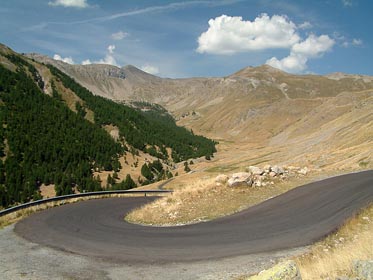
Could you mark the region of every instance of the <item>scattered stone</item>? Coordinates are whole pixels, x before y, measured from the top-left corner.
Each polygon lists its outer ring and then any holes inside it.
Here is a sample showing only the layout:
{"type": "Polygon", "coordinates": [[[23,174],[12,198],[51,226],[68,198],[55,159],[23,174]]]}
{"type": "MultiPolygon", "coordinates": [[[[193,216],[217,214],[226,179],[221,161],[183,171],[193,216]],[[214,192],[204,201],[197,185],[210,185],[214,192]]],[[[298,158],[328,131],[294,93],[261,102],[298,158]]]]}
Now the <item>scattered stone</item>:
{"type": "Polygon", "coordinates": [[[287,166],[286,169],[290,171],[297,171],[301,169],[299,167],[291,166],[287,166]]]}
{"type": "Polygon", "coordinates": [[[215,180],[216,184],[216,185],[221,186],[225,185],[229,178],[228,176],[224,174],[221,174],[217,176],[215,180]]]}
{"type": "Polygon", "coordinates": [[[265,270],[254,276],[248,278],[248,280],[300,280],[302,279],[299,271],[294,261],[289,260],[283,263],[278,264],[271,268],[267,270],[265,270]]]}
{"type": "Polygon", "coordinates": [[[298,171],[298,174],[304,175],[308,175],[307,174],[309,171],[310,170],[306,167],[303,168],[298,171]]]}
{"type": "Polygon", "coordinates": [[[275,172],[271,171],[269,174],[270,177],[276,177],[277,174],[275,172]]]}
{"type": "Polygon", "coordinates": [[[238,172],[240,173],[236,173],[232,174],[232,177],[228,180],[228,184],[230,187],[243,186],[251,186],[253,182],[251,176],[251,174],[247,172],[238,172]]]}
{"type": "Polygon", "coordinates": [[[263,167],[265,168],[263,168],[265,173],[269,173],[271,170],[271,165],[268,164],[263,167]]]}
{"type": "Polygon", "coordinates": [[[373,260],[364,261],[360,260],[354,260],[353,263],[353,271],[354,273],[359,279],[364,280],[373,280],[373,260]]]}
{"type": "Polygon", "coordinates": [[[253,186],[260,187],[263,185],[262,180],[260,178],[256,179],[253,183],[253,186]]]}

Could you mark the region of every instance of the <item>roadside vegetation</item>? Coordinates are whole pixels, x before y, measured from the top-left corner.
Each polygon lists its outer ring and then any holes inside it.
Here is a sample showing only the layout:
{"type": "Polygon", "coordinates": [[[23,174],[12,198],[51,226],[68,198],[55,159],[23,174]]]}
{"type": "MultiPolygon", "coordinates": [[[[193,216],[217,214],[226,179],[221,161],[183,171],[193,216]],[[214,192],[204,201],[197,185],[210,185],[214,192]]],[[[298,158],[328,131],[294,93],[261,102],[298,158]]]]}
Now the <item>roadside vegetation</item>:
{"type": "Polygon", "coordinates": [[[353,276],[352,273],[353,260],[373,260],[373,203],[356,216],[347,221],[338,231],[330,235],[322,241],[318,242],[312,246],[309,252],[295,259],[304,280],[329,279],[335,279],[342,276],[353,276]]]}
{"type": "Polygon", "coordinates": [[[290,181],[284,181],[278,180],[274,185],[270,185],[263,187],[229,187],[226,185],[220,185],[215,182],[215,179],[204,179],[177,186],[170,184],[174,192],[149,204],[147,204],[129,213],[124,219],[129,222],[154,226],[168,226],[190,224],[205,221],[235,213],[273,197],[281,194],[299,185],[312,181],[312,177],[304,177],[300,178],[294,178],[290,181]]]}

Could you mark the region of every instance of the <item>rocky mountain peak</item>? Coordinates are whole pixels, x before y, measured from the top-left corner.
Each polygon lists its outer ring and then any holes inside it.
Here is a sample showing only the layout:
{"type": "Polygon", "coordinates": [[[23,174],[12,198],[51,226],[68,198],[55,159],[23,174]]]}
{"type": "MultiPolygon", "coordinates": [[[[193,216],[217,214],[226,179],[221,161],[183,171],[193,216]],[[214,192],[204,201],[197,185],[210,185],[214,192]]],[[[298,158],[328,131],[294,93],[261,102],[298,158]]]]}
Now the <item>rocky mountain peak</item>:
{"type": "Polygon", "coordinates": [[[270,76],[277,75],[286,76],[291,75],[271,66],[266,64],[262,64],[264,65],[254,67],[250,66],[242,69],[231,75],[230,77],[235,77],[246,78],[262,76],[270,76]]]}

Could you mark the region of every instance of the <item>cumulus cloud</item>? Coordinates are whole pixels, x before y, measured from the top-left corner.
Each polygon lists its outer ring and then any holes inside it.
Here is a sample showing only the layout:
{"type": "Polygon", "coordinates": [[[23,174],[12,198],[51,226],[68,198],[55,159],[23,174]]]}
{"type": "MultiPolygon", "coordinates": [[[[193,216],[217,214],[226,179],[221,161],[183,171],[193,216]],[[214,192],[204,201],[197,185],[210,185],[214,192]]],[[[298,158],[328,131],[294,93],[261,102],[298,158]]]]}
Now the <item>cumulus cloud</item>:
{"type": "Polygon", "coordinates": [[[87,0],[56,0],[48,2],[48,5],[53,6],[74,7],[75,8],[85,8],[89,7],[89,3],[88,5],[87,0]]]}
{"type": "Polygon", "coordinates": [[[107,51],[105,57],[103,58],[92,62],[90,59],[87,59],[82,61],[82,65],[95,64],[107,64],[115,66],[120,67],[116,61],[116,60],[114,57],[115,45],[110,45],[107,47],[107,51]]]}
{"type": "MultiPolygon", "coordinates": [[[[289,49],[289,55],[281,59],[274,57],[267,60],[266,63],[272,66],[288,72],[298,73],[307,69],[307,62],[311,59],[320,57],[326,52],[331,50],[335,41],[327,35],[322,35],[318,36],[311,34],[306,38],[302,38],[299,31],[312,28],[312,24],[307,21],[297,25],[284,15],[276,15],[270,16],[266,14],[261,14],[252,21],[236,16],[235,17],[224,15],[208,20],[209,28],[199,36],[198,43],[197,52],[220,55],[232,55],[237,53],[259,51],[272,49],[289,49]]],[[[360,43],[356,40],[355,44],[360,43]]]]}
{"type": "Polygon", "coordinates": [[[107,52],[104,58],[97,61],[94,61],[94,63],[101,64],[108,64],[116,66],[120,67],[119,66],[116,61],[114,57],[114,55],[115,45],[109,45],[107,48],[107,52]]]}
{"type": "Polygon", "coordinates": [[[292,53],[290,55],[280,60],[275,57],[273,57],[270,59],[266,61],[266,64],[281,70],[292,73],[299,73],[303,71],[307,68],[306,64],[308,60],[306,57],[292,53]]]}
{"type": "Polygon", "coordinates": [[[200,35],[198,39],[198,45],[197,52],[201,53],[222,54],[228,55],[240,52],[269,49],[274,48],[288,48],[299,41],[299,36],[296,32],[296,25],[285,16],[274,15],[271,17],[266,14],[262,14],[253,21],[246,21],[237,16],[233,17],[224,15],[209,20],[209,26],[208,30],[200,35]]]}
{"type": "Polygon", "coordinates": [[[111,38],[114,40],[121,40],[128,36],[129,34],[125,32],[121,31],[111,34],[111,38]]]}
{"type": "Polygon", "coordinates": [[[55,54],[53,57],[54,60],[62,61],[69,64],[74,64],[74,62],[72,58],[73,57],[68,57],[62,58],[59,54],[55,54]]]}
{"type": "Polygon", "coordinates": [[[158,67],[147,64],[145,65],[140,68],[141,70],[150,74],[155,75],[159,74],[159,69],[158,67]]]}
{"type": "Polygon", "coordinates": [[[294,44],[291,49],[289,56],[286,57],[280,60],[275,57],[273,57],[265,62],[267,64],[287,72],[296,73],[303,72],[307,67],[307,63],[310,58],[314,58],[321,57],[325,52],[330,51],[333,46],[335,41],[327,35],[317,36],[311,33],[307,39],[301,42],[294,44]]]}
{"type": "Polygon", "coordinates": [[[334,44],[334,40],[332,39],[327,35],[322,35],[318,37],[316,35],[312,34],[307,38],[307,39],[302,42],[293,45],[292,48],[292,52],[302,55],[306,57],[311,58],[318,57],[327,51],[331,49],[334,44]]]}

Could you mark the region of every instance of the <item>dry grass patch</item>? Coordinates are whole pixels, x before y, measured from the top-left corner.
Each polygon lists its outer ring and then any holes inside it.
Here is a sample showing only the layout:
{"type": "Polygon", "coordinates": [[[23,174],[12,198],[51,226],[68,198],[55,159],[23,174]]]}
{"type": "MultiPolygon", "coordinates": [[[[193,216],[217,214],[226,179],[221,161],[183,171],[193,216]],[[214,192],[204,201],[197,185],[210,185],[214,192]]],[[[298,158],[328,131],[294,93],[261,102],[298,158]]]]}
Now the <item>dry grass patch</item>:
{"type": "Polygon", "coordinates": [[[129,213],[125,218],[128,222],[146,225],[161,226],[168,226],[190,224],[205,221],[235,213],[285,192],[290,189],[310,181],[310,178],[294,178],[291,182],[279,181],[273,185],[258,188],[252,187],[236,187],[232,188],[225,186],[217,186],[214,179],[203,179],[188,184],[176,190],[172,194],[145,205],[129,213]]]}
{"type": "Polygon", "coordinates": [[[320,279],[334,279],[338,276],[352,276],[352,260],[366,260],[373,259],[373,204],[355,217],[351,219],[335,233],[329,236],[324,240],[313,245],[310,252],[297,258],[296,261],[301,273],[303,279],[309,279],[313,280],[320,279]]]}

